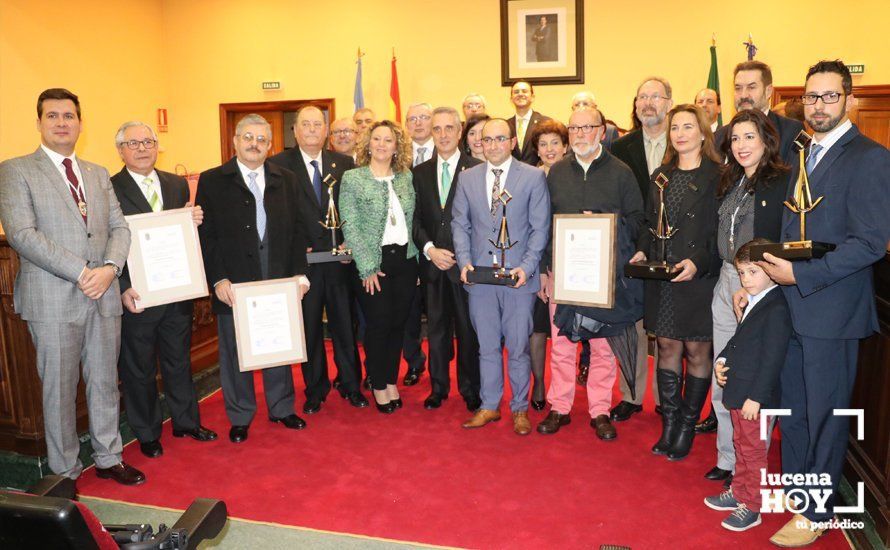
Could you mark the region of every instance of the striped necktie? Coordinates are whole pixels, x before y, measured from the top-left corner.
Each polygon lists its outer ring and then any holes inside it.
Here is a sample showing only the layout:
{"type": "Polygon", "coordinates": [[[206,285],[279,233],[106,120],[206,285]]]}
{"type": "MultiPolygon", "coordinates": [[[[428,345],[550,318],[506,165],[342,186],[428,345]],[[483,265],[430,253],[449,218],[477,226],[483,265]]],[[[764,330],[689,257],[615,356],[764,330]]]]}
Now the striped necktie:
{"type": "Polygon", "coordinates": [[[492,171],[495,177],[494,183],[492,188],[491,205],[491,209],[490,211],[492,216],[495,216],[497,212],[500,199],[501,190],[500,187],[500,179],[503,169],[494,168],[492,171]]]}
{"type": "Polygon", "coordinates": [[[161,208],[160,200],[153,186],[153,181],[150,177],[145,177],[142,182],[145,188],[145,193],[147,193],[147,200],[153,212],[158,212],[161,208]]]}

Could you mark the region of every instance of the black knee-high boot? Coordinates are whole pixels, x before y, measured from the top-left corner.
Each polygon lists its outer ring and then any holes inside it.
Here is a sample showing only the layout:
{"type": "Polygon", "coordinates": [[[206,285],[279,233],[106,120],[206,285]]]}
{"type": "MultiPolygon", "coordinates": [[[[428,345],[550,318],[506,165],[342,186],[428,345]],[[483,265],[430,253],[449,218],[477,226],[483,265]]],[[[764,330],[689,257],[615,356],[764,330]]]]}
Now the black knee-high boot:
{"type": "Polygon", "coordinates": [[[680,378],[678,374],[666,369],[656,369],[657,385],[662,411],[662,433],[660,439],[652,448],[653,454],[664,455],[668,453],[676,436],[680,421],[681,392],[680,385],[680,378]]]}
{"type": "Polygon", "coordinates": [[[679,427],[667,455],[669,460],[680,460],[686,457],[691,450],[695,434],[694,428],[699,418],[710,387],[711,379],[694,377],[686,373],[684,396],[681,407],[679,427]]]}

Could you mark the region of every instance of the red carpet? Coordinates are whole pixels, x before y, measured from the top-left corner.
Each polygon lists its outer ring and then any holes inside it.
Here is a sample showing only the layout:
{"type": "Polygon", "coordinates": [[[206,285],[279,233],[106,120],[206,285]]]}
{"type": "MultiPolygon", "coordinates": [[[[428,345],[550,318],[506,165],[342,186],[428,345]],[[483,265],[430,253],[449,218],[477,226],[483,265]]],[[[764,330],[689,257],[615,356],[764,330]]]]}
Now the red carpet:
{"type": "MultiPolygon", "coordinates": [[[[261,392],[259,409],[247,442],[236,446],[227,440],[228,425],[219,391],[201,404],[202,423],[219,432],[220,439],[209,444],[171,437],[169,421],[164,427],[164,455],[156,460],[143,457],[134,443],[125,448],[124,459],[145,472],[148,480],[142,487],[125,487],[97,478],[91,469],[78,482],[83,495],[183,509],[196,497],[223,498],[232,517],[332,531],[439,545],[480,548],[595,548],[604,543],[641,548],[773,548],[766,540],[791,516],[765,514],[763,524],[742,534],[731,533],[718,525],[725,516],[702,505],[703,497],[719,492],[720,485],[701,476],[715,464],[714,434],[697,437],[692,455],[674,464],[648,451],[660,433],[660,419],[652,411],[652,396],[647,396],[645,412],[617,425],[618,439],[609,443],[598,440],[589,425],[584,388],[578,387],[571,423],[555,435],[514,436],[506,405],[502,407],[503,420],[477,430],[464,430],[459,425],[469,415],[456,389],[440,410],[424,411],[422,402],[429,392],[429,378],[425,374],[417,386],[400,389],[406,407],[387,417],[371,409],[354,410],[333,391],[320,413],[307,417],[308,429],[294,432],[268,422],[261,392]]],[[[841,532],[830,532],[811,548],[849,548],[841,532]]],[[[302,378],[297,367],[298,411],[303,406],[302,378]]],[[[546,413],[530,411],[535,426],[546,413]]],[[[770,461],[778,465],[777,444],[770,461]]]]}

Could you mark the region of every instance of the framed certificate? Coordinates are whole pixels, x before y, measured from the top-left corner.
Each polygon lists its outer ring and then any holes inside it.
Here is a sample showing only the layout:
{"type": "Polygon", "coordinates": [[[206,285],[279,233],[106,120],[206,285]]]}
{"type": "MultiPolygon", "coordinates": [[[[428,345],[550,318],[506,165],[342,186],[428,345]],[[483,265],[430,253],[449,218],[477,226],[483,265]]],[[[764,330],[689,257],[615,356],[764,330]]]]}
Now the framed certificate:
{"type": "Polygon", "coordinates": [[[234,296],[233,308],[235,331],[240,371],[244,372],[271,367],[306,362],[307,354],[302,309],[298,281],[296,277],[289,278],[232,284],[234,296]]]}
{"type": "Polygon", "coordinates": [[[616,256],[616,239],[617,215],[610,213],[605,214],[558,214],[553,216],[553,297],[554,303],[604,308],[611,309],[614,304],[616,256]]]}
{"type": "Polygon", "coordinates": [[[131,243],[127,263],[131,285],[141,298],[135,302],[137,307],[144,308],[207,296],[208,290],[199,238],[192,217],[192,208],[181,208],[150,213],[126,216],[131,232],[131,243]]]}

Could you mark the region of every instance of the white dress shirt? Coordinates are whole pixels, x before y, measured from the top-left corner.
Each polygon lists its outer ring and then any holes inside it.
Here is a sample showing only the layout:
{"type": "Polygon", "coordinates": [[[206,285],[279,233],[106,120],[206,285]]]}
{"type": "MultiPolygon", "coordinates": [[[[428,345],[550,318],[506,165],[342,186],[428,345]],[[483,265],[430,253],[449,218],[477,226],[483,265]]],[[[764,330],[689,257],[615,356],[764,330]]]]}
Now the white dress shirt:
{"type": "Polygon", "coordinates": [[[710,126],[712,133],[716,132],[718,128],[718,121],[714,121],[710,126]]]}
{"type": "Polygon", "coordinates": [[[489,208],[491,205],[491,198],[495,179],[495,175],[491,170],[497,168],[503,170],[500,176],[500,189],[503,190],[506,184],[508,173],[513,161],[513,156],[508,156],[507,160],[499,166],[493,166],[490,162],[486,162],[486,198],[489,208]]]}
{"type": "Polygon", "coordinates": [[[69,158],[72,162],[72,168],[79,183],[85,201],[89,204],[88,198],[86,192],[86,188],[75,154],[66,157],[46,147],[44,144],[39,145],[50,158],[52,162],[60,173],[63,181],[67,186],[68,182],[65,166],[62,163],[64,159],[69,158]]]}
{"type": "MultiPolygon", "coordinates": [[[[449,172],[451,175],[451,186],[453,186],[455,182],[457,166],[460,156],[460,151],[456,150],[449,159],[443,159],[441,155],[437,155],[437,168],[436,175],[437,189],[441,194],[442,186],[442,168],[443,164],[447,163],[449,167],[449,172]]],[[[427,259],[431,259],[428,254],[429,249],[433,247],[433,241],[428,241],[423,248],[423,253],[427,259]]]]}
{"type": "Polygon", "coordinates": [[[818,165],[825,156],[829,149],[848,131],[852,128],[852,123],[848,118],[846,121],[838,125],[832,130],[820,141],[816,141],[815,137],[811,143],[820,145],[822,147],[815,161],[814,167],[818,165]]]}
{"type": "Polygon", "coordinates": [[[419,148],[423,147],[425,148],[424,155],[424,162],[432,157],[434,150],[434,142],[432,138],[429,138],[426,143],[419,144],[413,141],[412,142],[412,165],[417,158],[417,153],[419,148]]]}
{"type": "Polygon", "coordinates": [[[650,176],[662,163],[666,148],[667,133],[665,132],[659,136],[652,138],[643,130],[644,149],[646,154],[647,168],[650,176]]]}
{"type": "Polygon", "coordinates": [[[136,183],[148,202],[150,203],[150,198],[153,190],[156,195],[160,206],[160,210],[163,210],[163,199],[158,174],[154,169],[146,176],[134,172],[127,168],[127,171],[136,183]],[[152,180],[147,185],[145,181],[146,178],[152,180]]]}
{"type": "Polygon", "coordinates": [[[531,120],[533,110],[530,109],[523,115],[516,114],[516,130],[517,146],[521,149],[524,143],[525,135],[527,134],[531,120]],[[522,135],[519,135],[520,127],[522,130],[522,135]],[[520,120],[524,121],[524,124],[520,125],[520,120]]]}
{"type": "Polygon", "coordinates": [[[386,214],[385,228],[381,244],[382,246],[391,245],[406,245],[408,242],[408,231],[404,211],[392,184],[394,176],[389,176],[382,178],[376,178],[378,182],[387,184],[389,208],[386,214]],[[391,218],[394,218],[395,224],[391,223],[391,218]]]}
{"type": "Polygon", "coordinates": [[[322,155],[320,150],[315,158],[311,157],[303,150],[299,148],[300,153],[311,182],[315,171],[314,167],[311,165],[311,161],[316,161],[318,165],[318,169],[320,177],[323,181],[324,177],[324,167],[322,161],[322,155]]]}
{"type": "Polygon", "coordinates": [[[771,291],[778,287],[774,283],[773,285],[765,289],[756,295],[752,296],[753,295],[748,294],[748,304],[744,311],[742,318],[739,323],[743,322],[748,315],[753,309],[756,304],[760,301],[771,291]]]}
{"type": "Polygon", "coordinates": [[[255,181],[260,192],[264,197],[265,189],[264,164],[255,169],[249,169],[246,165],[242,164],[240,160],[235,160],[243,178],[244,183],[249,187],[250,179],[248,174],[252,172],[257,174],[255,181]]]}

